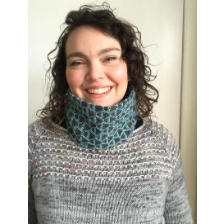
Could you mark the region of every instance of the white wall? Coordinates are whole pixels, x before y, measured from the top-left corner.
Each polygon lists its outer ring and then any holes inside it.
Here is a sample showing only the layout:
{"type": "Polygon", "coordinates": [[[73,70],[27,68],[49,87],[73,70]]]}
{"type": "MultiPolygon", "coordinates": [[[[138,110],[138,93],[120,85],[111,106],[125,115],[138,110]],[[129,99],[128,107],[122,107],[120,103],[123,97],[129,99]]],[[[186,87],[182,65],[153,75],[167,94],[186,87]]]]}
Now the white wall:
{"type": "Polygon", "coordinates": [[[187,186],[195,224],[197,223],[197,169],[197,63],[197,2],[194,0],[186,0],[185,3],[184,29],[183,62],[182,92],[181,120],[180,139],[180,144],[182,157],[185,170],[186,182],[187,186]]]}
{"type": "MultiPolygon", "coordinates": [[[[158,72],[158,77],[154,84],[159,89],[160,93],[159,103],[155,107],[156,120],[166,126],[172,132],[178,143],[179,143],[180,102],[182,41],[183,5],[183,0],[171,0],[167,1],[161,0],[109,0],[111,7],[117,9],[117,15],[124,18],[137,26],[141,32],[144,46],[154,45],[147,48],[146,51],[150,59],[151,64],[161,64],[152,68],[155,73],[158,72]]],[[[68,11],[75,9],[84,4],[93,3],[100,3],[103,1],[69,0],[64,1],[60,0],[43,0],[33,1],[29,0],[29,5],[29,123],[33,122],[36,118],[35,113],[38,109],[42,108],[44,104],[48,99],[45,95],[46,91],[44,66],[48,68],[47,57],[47,53],[51,51],[54,47],[58,37],[61,33],[60,26],[63,22],[68,11]]]]}

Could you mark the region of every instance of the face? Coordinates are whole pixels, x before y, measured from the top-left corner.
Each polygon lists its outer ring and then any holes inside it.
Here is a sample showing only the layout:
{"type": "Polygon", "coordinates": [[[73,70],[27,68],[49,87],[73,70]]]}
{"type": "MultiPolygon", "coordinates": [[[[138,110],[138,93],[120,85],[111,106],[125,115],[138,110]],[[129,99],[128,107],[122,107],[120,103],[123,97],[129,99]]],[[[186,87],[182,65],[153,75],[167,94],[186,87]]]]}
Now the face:
{"type": "Polygon", "coordinates": [[[76,29],[70,34],[66,43],[66,78],[71,92],[84,101],[103,106],[112,106],[120,102],[123,98],[127,89],[128,81],[127,64],[122,60],[121,53],[122,53],[119,41],[107,35],[96,29],[87,26],[83,26],[76,29]]]}

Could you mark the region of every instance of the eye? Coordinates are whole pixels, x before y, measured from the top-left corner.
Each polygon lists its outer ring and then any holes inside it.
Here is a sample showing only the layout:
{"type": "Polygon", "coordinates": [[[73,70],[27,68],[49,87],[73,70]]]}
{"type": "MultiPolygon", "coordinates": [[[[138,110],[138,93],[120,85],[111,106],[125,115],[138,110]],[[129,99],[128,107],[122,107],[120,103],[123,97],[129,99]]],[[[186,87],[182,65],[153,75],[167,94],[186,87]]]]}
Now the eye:
{"type": "Polygon", "coordinates": [[[116,57],[114,56],[109,56],[111,57],[107,57],[105,61],[111,61],[116,60],[116,57]]]}
{"type": "Polygon", "coordinates": [[[73,61],[69,64],[72,66],[78,66],[84,64],[84,62],[80,61],[73,61]]]}

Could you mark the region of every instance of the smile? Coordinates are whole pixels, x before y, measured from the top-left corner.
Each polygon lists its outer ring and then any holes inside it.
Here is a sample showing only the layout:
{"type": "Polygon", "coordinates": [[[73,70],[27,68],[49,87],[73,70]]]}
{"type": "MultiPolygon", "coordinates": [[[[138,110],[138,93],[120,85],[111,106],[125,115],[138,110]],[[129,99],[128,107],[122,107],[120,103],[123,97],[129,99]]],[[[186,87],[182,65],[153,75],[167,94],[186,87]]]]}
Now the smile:
{"type": "Polygon", "coordinates": [[[87,92],[93,94],[102,94],[108,92],[111,88],[112,87],[108,87],[106,88],[92,89],[88,89],[87,92]]]}

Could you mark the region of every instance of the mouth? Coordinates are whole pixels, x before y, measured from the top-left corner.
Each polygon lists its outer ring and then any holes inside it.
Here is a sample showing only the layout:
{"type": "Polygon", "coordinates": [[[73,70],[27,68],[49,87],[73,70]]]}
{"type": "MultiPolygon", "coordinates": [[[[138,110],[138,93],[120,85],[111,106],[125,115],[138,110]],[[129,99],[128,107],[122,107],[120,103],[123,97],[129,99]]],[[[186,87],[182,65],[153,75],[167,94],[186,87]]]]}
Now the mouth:
{"type": "Polygon", "coordinates": [[[97,95],[102,95],[107,93],[114,87],[110,86],[109,87],[99,88],[90,88],[85,90],[90,94],[97,95]]]}

